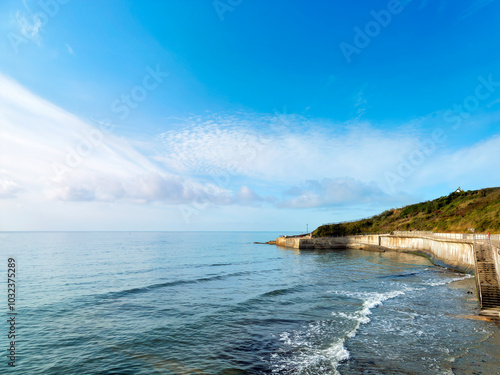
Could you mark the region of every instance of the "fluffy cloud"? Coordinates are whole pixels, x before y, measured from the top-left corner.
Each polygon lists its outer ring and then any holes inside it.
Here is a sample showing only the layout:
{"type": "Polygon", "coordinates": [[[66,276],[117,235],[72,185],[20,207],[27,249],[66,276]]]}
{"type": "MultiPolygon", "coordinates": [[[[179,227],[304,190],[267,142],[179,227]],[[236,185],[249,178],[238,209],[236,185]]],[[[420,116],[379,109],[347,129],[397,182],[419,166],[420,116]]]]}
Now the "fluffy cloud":
{"type": "Polygon", "coordinates": [[[304,184],[290,188],[287,192],[288,198],[281,202],[278,206],[289,208],[302,208],[319,207],[342,206],[356,205],[374,202],[379,202],[387,199],[387,195],[379,189],[377,185],[373,183],[369,184],[350,178],[338,178],[340,179],[307,180],[304,184]]]}
{"type": "Polygon", "coordinates": [[[157,201],[169,204],[189,203],[203,198],[212,201],[216,201],[218,195],[227,194],[227,192],[211,185],[197,184],[177,176],[165,175],[154,173],[147,173],[132,175],[126,178],[118,178],[112,175],[105,175],[86,171],[52,185],[49,198],[67,201],[110,201],[127,200],[137,203],[144,203],[157,201]]]}
{"type": "Polygon", "coordinates": [[[0,198],[12,198],[16,197],[18,192],[22,191],[22,187],[16,183],[12,181],[6,180],[0,180],[0,198]]]}

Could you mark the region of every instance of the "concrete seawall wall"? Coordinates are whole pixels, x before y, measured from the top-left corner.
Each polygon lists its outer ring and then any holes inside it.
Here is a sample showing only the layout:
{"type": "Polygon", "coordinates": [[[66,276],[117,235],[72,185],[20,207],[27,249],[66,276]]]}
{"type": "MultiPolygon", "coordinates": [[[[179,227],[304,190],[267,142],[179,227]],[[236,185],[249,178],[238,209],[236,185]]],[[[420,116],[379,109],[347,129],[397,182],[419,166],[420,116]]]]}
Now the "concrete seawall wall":
{"type": "Polygon", "coordinates": [[[493,258],[495,265],[497,275],[497,279],[499,282],[500,284],[500,248],[498,243],[494,243],[493,246],[492,251],[493,249],[493,258]]]}
{"type": "MultiPolygon", "coordinates": [[[[359,249],[375,251],[384,251],[388,250],[406,252],[419,253],[427,256],[436,264],[464,272],[470,273],[474,272],[474,262],[473,245],[472,241],[462,240],[433,238],[429,237],[404,236],[386,235],[366,235],[364,236],[330,237],[318,238],[287,238],[281,237],[276,240],[276,245],[300,249],[359,249]]],[[[500,270],[500,262],[497,266],[497,271],[500,270]]],[[[499,255],[496,260],[500,260],[499,255]]]]}
{"type": "Polygon", "coordinates": [[[280,246],[301,249],[344,249],[348,248],[357,249],[363,249],[378,250],[380,243],[380,236],[376,235],[368,235],[364,236],[331,237],[315,238],[282,237],[276,239],[276,244],[280,246]]]}
{"type": "Polygon", "coordinates": [[[276,245],[279,246],[299,249],[300,247],[300,242],[301,238],[296,238],[280,237],[276,239],[276,245]]]}
{"type": "Polygon", "coordinates": [[[454,240],[423,237],[385,236],[381,236],[381,246],[388,249],[399,251],[406,251],[415,252],[426,255],[436,264],[464,272],[470,273],[474,272],[474,263],[473,242],[462,240],[454,240]]]}

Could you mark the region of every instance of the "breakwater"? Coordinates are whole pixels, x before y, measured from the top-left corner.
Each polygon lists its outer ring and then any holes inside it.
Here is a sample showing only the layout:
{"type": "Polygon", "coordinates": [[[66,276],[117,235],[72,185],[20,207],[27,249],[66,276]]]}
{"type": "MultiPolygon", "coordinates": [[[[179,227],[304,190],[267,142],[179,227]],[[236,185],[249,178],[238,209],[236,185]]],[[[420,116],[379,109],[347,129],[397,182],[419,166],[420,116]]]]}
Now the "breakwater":
{"type": "MultiPolygon", "coordinates": [[[[362,235],[339,237],[328,237],[312,238],[308,236],[300,237],[280,237],[276,239],[276,244],[280,246],[298,249],[358,249],[374,251],[395,251],[417,253],[429,257],[433,263],[462,272],[473,273],[475,269],[474,246],[474,239],[466,235],[439,236],[439,234],[425,233],[398,233],[392,234],[362,235]]],[[[495,253],[496,272],[500,275],[500,256],[495,253]]],[[[499,252],[494,247],[492,251],[499,252]]]]}
{"type": "Polygon", "coordinates": [[[425,255],[435,264],[458,271],[474,274],[476,281],[476,288],[481,309],[480,314],[497,319],[500,318],[500,257],[499,236],[479,235],[434,233],[430,232],[393,232],[389,234],[365,235],[354,236],[313,238],[309,235],[305,235],[289,237],[279,237],[276,241],[276,245],[292,248],[309,250],[322,249],[358,249],[374,251],[388,251],[407,252],[425,255]]]}

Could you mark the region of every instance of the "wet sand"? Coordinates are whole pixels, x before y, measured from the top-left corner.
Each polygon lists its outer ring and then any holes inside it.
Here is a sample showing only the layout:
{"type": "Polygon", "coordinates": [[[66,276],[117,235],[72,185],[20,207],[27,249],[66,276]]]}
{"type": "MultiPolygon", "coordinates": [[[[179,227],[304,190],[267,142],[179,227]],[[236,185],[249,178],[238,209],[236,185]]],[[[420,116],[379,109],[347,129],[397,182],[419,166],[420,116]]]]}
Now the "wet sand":
{"type": "Polygon", "coordinates": [[[470,319],[484,321],[484,325],[496,326],[496,329],[492,329],[493,334],[485,340],[479,343],[476,347],[470,348],[467,352],[455,359],[452,370],[455,375],[468,375],[472,374],[491,375],[500,375],[500,320],[494,320],[484,317],[478,315],[479,311],[479,306],[473,278],[455,282],[450,284],[450,288],[456,288],[464,290],[464,302],[472,314],[465,316],[457,316],[466,319],[470,319]],[[474,292],[468,295],[468,291],[474,292]]]}

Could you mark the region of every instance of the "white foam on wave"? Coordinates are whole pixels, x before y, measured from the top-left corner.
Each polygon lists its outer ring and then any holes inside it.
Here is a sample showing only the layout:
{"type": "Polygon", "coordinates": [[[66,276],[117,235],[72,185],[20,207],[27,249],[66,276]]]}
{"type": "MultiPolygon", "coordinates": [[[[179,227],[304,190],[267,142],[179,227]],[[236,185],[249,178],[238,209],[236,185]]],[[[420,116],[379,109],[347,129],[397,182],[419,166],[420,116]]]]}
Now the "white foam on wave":
{"type": "Polygon", "coordinates": [[[349,358],[349,353],[344,346],[345,338],[339,338],[325,348],[323,344],[327,336],[332,334],[332,320],[309,323],[305,329],[282,333],[279,338],[283,345],[279,352],[272,354],[270,363],[273,373],[309,375],[310,374],[338,374],[337,367],[340,362],[349,358]]]}
{"type": "Polygon", "coordinates": [[[342,294],[348,297],[355,297],[364,300],[362,307],[360,310],[351,313],[337,312],[333,312],[331,315],[338,316],[356,321],[355,327],[345,335],[349,338],[355,337],[360,325],[369,323],[370,321],[369,315],[371,315],[372,309],[380,305],[385,301],[406,293],[406,291],[413,289],[406,289],[404,290],[397,290],[386,293],[379,293],[375,292],[371,293],[354,292],[350,293],[336,293],[338,294],[342,294]]]}
{"type": "Polygon", "coordinates": [[[471,278],[475,276],[471,275],[468,274],[461,277],[457,277],[445,280],[441,280],[432,282],[429,282],[425,283],[425,285],[430,286],[440,286],[448,284],[454,282],[470,278],[471,278]]]}
{"type": "Polygon", "coordinates": [[[310,347],[302,347],[298,352],[291,355],[287,355],[275,352],[272,356],[272,373],[281,373],[302,375],[325,374],[329,374],[340,375],[337,369],[339,363],[349,358],[349,353],[344,346],[345,339],[340,339],[333,343],[326,349],[313,349],[310,347]]]}
{"type": "Polygon", "coordinates": [[[340,363],[349,358],[349,352],[345,347],[346,340],[355,336],[360,326],[371,322],[369,317],[372,309],[380,305],[385,301],[403,294],[412,289],[408,288],[404,290],[397,290],[385,293],[374,292],[370,293],[356,292],[330,292],[347,297],[354,297],[363,301],[361,309],[352,313],[340,312],[333,312],[332,315],[348,320],[354,321],[355,325],[347,330],[342,337],[334,341],[326,348],[320,348],[318,344],[325,335],[325,331],[331,326],[332,321],[322,321],[309,324],[306,330],[287,332],[283,332],[280,336],[280,340],[287,349],[272,355],[271,364],[274,373],[282,373],[302,375],[315,374],[339,374],[337,369],[340,363]]]}

